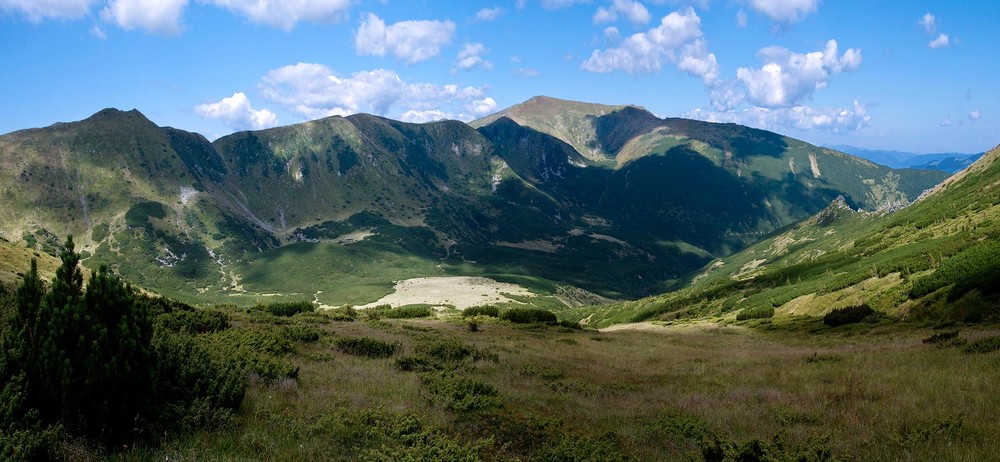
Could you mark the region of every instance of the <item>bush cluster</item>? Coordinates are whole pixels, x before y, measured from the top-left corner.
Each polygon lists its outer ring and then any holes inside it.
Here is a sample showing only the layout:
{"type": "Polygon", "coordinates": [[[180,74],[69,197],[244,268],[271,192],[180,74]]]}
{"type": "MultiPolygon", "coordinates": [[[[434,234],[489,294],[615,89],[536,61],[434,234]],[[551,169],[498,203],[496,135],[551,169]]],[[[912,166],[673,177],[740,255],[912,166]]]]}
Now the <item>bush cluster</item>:
{"type": "Polygon", "coordinates": [[[358,338],[340,338],[335,341],[336,347],[341,351],[347,354],[372,358],[387,358],[393,355],[400,345],[396,343],[392,343],[369,337],[360,337],[358,338]]]}
{"type": "Polygon", "coordinates": [[[824,324],[831,327],[836,327],[854,323],[862,322],[877,312],[866,304],[862,304],[855,306],[847,307],[833,310],[825,315],[823,319],[824,324]]]}
{"type": "Polygon", "coordinates": [[[255,305],[252,309],[266,312],[275,316],[290,317],[300,313],[314,312],[315,307],[311,302],[305,301],[298,301],[296,302],[278,302],[267,304],[261,304],[255,305]]]}
{"type": "Polygon", "coordinates": [[[772,318],[775,312],[775,308],[771,306],[759,307],[745,308],[738,313],[736,319],[739,321],[754,319],[761,319],[772,318]]]}
{"type": "Polygon", "coordinates": [[[517,324],[530,324],[534,323],[555,324],[558,322],[556,315],[550,311],[535,308],[521,307],[513,307],[499,311],[498,318],[517,324]]]}

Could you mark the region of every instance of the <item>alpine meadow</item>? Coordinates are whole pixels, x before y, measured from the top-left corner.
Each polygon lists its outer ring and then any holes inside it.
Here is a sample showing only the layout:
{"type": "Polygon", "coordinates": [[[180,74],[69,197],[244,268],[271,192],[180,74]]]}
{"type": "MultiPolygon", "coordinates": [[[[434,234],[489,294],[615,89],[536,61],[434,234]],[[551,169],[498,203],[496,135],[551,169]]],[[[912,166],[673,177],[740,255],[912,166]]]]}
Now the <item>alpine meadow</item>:
{"type": "Polygon", "coordinates": [[[444,2],[73,0],[32,3],[0,0],[0,48],[11,65],[0,105],[0,222],[0,460],[241,461],[744,461],[993,460],[1000,447],[1000,149],[993,110],[1000,102],[989,58],[1000,58],[993,30],[979,23],[1000,11],[993,3],[831,4],[815,0],[714,2],[592,1],[444,2]]]}

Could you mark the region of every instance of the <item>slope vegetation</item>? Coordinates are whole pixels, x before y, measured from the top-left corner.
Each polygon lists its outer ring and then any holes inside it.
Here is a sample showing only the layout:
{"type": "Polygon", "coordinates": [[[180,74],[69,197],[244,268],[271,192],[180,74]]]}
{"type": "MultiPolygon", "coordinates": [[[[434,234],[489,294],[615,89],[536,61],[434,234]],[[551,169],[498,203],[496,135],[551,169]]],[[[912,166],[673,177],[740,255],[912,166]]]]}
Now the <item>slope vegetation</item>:
{"type": "Polygon", "coordinates": [[[949,179],[915,204],[893,213],[873,213],[853,210],[839,199],[821,212],[727,258],[717,260],[690,275],[685,287],[675,293],[565,315],[570,319],[585,319],[596,325],[655,319],[664,320],[699,316],[750,317],[750,313],[771,313],[776,317],[821,316],[838,309],[865,306],[888,316],[941,321],[980,321],[1000,318],[1000,188],[1000,149],[993,149],[970,167],[949,179]]]}

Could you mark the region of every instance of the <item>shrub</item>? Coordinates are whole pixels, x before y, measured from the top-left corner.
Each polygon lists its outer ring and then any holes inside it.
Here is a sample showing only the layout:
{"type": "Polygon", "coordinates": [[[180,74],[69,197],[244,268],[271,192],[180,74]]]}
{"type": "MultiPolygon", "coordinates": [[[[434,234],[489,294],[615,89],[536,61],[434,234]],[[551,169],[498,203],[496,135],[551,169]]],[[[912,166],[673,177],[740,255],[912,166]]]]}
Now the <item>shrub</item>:
{"type": "Polygon", "coordinates": [[[540,309],[523,307],[508,308],[499,312],[499,318],[513,323],[520,324],[542,323],[551,324],[557,323],[557,318],[555,314],[550,311],[540,309]]]}
{"type": "Polygon", "coordinates": [[[486,305],[482,306],[477,306],[468,308],[462,311],[462,317],[472,317],[478,316],[499,317],[499,308],[495,306],[491,305],[486,305]]]}
{"type": "Polygon", "coordinates": [[[275,316],[291,317],[299,313],[311,312],[315,310],[315,306],[311,302],[305,301],[298,301],[296,302],[279,302],[261,305],[262,304],[255,305],[253,309],[267,312],[275,316]]]}
{"type": "Polygon", "coordinates": [[[970,343],[965,347],[964,351],[968,353],[989,353],[997,351],[1000,351],[1000,336],[994,336],[981,339],[970,343]]]}
{"type": "Polygon", "coordinates": [[[492,386],[484,382],[455,374],[451,372],[427,372],[422,375],[421,379],[427,387],[432,396],[431,401],[448,409],[461,412],[476,411],[500,406],[500,401],[497,390],[492,386]]]}
{"type": "Polygon", "coordinates": [[[736,319],[739,321],[754,319],[761,319],[770,318],[774,316],[775,311],[774,307],[768,306],[758,307],[745,308],[738,313],[736,319]]]}
{"type": "Polygon", "coordinates": [[[92,274],[85,291],[77,254],[70,236],[61,255],[62,265],[58,268],[50,290],[45,289],[37,273],[37,265],[34,261],[16,294],[17,306],[14,325],[18,329],[11,340],[16,344],[3,349],[3,362],[20,365],[24,372],[24,390],[27,408],[37,409],[42,422],[49,424],[61,423],[71,434],[96,438],[104,442],[124,441],[132,438],[137,416],[148,416],[153,388],[155,362],[151,360],[152,318],[145,305],[137,302],[135,291],[104,267],[92,274]]]}
{"type": "Polygon", "coordinates": [[[227,329],[230,325],[230,316],[226,313],[219,311],[192,308],[189,310],[174,310],[170,312],[166,312],[156,317],[156,328],[181,333],[193,333],[195,334],[217,332],[227,329]]]}
{"type": "Polygon", "coordinates": [[[331,319],[335,321],[353,321],[357,318],[358,314],[357,310],[348,304],[347,306],[336,308],[328,311],[331,319]]]}
{"type": "Polygon", "coordinates": [[[923,344],[940,344],[952,341],[956,339],[959,335],[959,330],[954,330],[952,331],[948,331],[938,332],[929,337],[922,340],[923,344]]]}
{"type": "Polygon", "coordinates": [[[422,306],[405,306],[403,307],[394,308],[386,310],[380,313],[382,317],[390,319],[398,319],[421,318],[429,317],[432,315],[432,311],[430,307],[422,306]]]}
{"type": "Polygon", "coordinates": [[[475,350],[457,341],[448,339],[450,340],[441,340],[426,344],[421,345],[416,348],[417,352],[437,361],[446,362],[455,362],[462,361],[468,358],[472,358],[475,350]]]}
{"type": "Polygon", "coordinates": [[[825,315],[823,319],[824,324],[831,327],[836,327],[863,321],[877,313],[866,304],[862,304],[855,306],[835,309],[825,315]]]}
{"type": "Polygon", "coordinates": [[[377,339],[368,337],[362,337],[358,338],[341,338],[336,340],[335,344],[338,349],[344,353],[356,356],[362,356],[372,358],[387,358],[393,355],[399,346],[397,343],[391,343],[377,339]]]}

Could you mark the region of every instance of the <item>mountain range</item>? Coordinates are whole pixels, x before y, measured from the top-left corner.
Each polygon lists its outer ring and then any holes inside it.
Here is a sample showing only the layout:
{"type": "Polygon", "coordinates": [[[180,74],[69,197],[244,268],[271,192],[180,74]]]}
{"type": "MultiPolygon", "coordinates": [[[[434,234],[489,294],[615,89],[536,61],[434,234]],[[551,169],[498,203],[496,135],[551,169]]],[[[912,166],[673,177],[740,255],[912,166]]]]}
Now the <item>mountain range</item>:
{"type": "Polygon", "coordinates": [[[864,158],[873,162],[895,168],[935,169],[953,173],[963,170],[981,157],[984,153],[971,154],[963,153],[936,153],[922,154],[898,151],[874,150],[845,145],[835,145],[830,147],[849,154],[864,158]]]}
{"type": "Polygon", "coordinates": [[[106,264],[145,288],[193,302],[249,301],[264,297],[306,299],[327,305],[368,303],[392,291],[393,282],[418,276],[475,275],[521,284],[542,295],[575,294],[623,299],[658,293],[685,281],[685,275],[713,260],[726,257],[820,211],[839,198],[845,208],[884,212],[904,206],[948,177],[942,171],[889,168],[834,150],[749,127],[655,116],[638,106],[609,106],[537,97],[470,124],[454,121],[410,124],[365,114],[332,117],[284,127],[236,133],[211,142],[199,134],[158,126],[136,110],[104,109],[85,120],[0,135],[0,234],[10,245],[52,255],[68,235],[73,235],[90,267],[106,264]]]}

